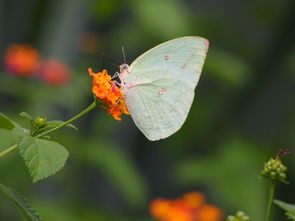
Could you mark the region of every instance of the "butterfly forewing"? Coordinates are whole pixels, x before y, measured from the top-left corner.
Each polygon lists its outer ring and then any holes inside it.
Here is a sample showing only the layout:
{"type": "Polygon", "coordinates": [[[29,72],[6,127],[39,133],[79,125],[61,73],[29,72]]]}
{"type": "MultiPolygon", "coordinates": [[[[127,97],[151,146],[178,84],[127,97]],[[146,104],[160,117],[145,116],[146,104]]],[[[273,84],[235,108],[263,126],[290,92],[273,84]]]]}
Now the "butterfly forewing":
{"type": "Polygon", "coordinates": [[[149,50],[135,60],[130,67],[131,72],[125,80],[129,88],[125,93],[126,103],[133,119],[138,128],[143,132],[148,139],[153,140],[157,140],[165,138],[171,135],[181,128],[187,116],[194,97],[194,89],[198,82],[199,78],[206,55],[208,47],[208,40],[197,37],[183,37],[166,42],[149,50]]]}

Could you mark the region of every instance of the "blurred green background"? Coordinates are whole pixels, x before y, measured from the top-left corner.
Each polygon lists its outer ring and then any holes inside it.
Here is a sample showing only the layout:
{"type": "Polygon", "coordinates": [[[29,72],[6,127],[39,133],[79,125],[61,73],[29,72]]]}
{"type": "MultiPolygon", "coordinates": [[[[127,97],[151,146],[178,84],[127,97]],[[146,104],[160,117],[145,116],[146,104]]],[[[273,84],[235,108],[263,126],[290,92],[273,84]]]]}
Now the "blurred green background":
{"type": "MultiPolygon", "coordinates": [[[[0,183],[15,188],[26,196],[44,220],[64,221],[131,220],[153,220],[148,213],[148,202],[156,197],[173,198],[192,190],[203,191],[211,203],[217,205],[227,214],[243,209],[255,221],[263,220],[267,197],[267,181],[258,178],[264,162],[276,153],[279,148],[295,148],[295,18],[295,0],[226,1],[186,0],[99,0],[95,1],[61,0],[0,0],[0,52],[3,59],[6,49],[12,44],[29,44],[36,48],[43,58],[54,58],[68,65],[71,71],[71,82],[59,87],[46,84],[34,78],[25,78],[5,72],[2,58],[0,74],[0,112],[25,125],[26,121],[17,114],[23,111],[53,119],[67,120],[92,102],[91,80],[86,69],[91,66],[96,72],[106,67],[111,74],[117,71],[113,61],[100,54],[106,54],[119,62],[123,60],[121,46],[125,48],[127,63],[131,63],[140,54],[161,42],[182,36],[195,35],[207,38],[211,43],[199,84],[196,90],[196,97],[186,122],[180,131],[171,137],[159,142],[149,142],[135,126],[130,117],[123,117],[123,122],[117,122],[102,109],[96,109],[74,123],[80,128],[79,133],[68,129],[52,135],[70,151],[70,157],[63,169],[55,175],[36,184],[32,183],[24,163],[17,151],[0,159],[0,183]]],[[[295,163],[294,154],[283,159],[288,166],[288,179],[292,183],[278,185],[276,198],[295,204],[295,163]]],[[[23,220],[14,206],[2,193],[0,199],[0,220],[6,221],[23,220]]],[[[13,144],[13,139],[8,132],[0,129],[0,151],[13,144]]],[[[281,210],[275,208],[273,220],[284,220],[281,210]]]]}

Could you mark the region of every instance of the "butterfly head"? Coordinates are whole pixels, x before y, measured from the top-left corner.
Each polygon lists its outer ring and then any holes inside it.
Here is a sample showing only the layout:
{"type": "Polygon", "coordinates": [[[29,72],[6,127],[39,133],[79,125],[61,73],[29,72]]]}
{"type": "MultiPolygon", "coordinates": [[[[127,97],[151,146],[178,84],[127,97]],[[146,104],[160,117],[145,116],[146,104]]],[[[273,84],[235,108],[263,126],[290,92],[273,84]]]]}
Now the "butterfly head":
{"type": "Polygon", "coordinates": [[[122,80],[123,79],[128,75],[130,74],[130,69],[128,64],[124,63],[125,64],[121,64],[119,67],[120,71],[119,76],[122,80]]]}
{"type": "Polygon", "coordinates": [[[130,73],[129,66],[129,65],[125,63],[123,65],[122,63],[119,67],[120,71],[120,73],[125,73],[129,74],[130,73]]]}

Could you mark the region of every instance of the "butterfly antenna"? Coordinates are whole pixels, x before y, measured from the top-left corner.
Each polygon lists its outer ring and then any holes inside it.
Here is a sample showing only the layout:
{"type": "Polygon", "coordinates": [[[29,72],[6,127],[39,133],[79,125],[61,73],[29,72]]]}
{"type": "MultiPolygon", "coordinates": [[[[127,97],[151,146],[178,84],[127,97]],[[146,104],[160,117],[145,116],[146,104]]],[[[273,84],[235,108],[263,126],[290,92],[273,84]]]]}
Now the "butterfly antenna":
{"type": "Polygon", "coordinates": [[[114,63],[109,63],[112,65],[116,67],[118,67],[120,66],[114,63]]]}
{"type": "Polygon", "coordinates": [[[126,60],[124,48],[122,45],[122,51],[124,62],[125,64],[126,62],[126,60]]]}
{"type": "Polygon", "coordinates": [[[104,53],[100,53],[100,55],[105,57],[115,62],[115,64],[116,62],[118,67],[120,63],[122,63],[112,57],[104,53]]]}

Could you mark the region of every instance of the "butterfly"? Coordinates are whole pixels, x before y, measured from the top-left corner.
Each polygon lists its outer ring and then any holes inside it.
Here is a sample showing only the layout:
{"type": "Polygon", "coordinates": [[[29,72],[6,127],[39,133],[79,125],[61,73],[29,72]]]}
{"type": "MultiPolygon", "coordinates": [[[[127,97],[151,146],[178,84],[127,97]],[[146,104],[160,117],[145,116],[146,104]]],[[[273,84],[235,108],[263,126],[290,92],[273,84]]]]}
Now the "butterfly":
{"type": "Polygon", "coordinates": [[[122,91],[129,111],[132,118],[136,125],[149,140],[153,141],[166,138],[178,131],[184,123],[187,117],[194,98],[194,90],[199,80],[202,69],[207,53],[209,44],[208,40],[201,37],[188,36],[174,39],[163,43],[145,52],[129,65],[125,63],[120,66],[119,78],[121,82],[122,91]]]}

